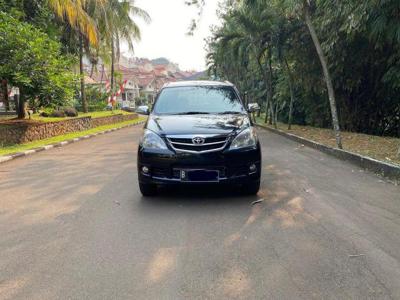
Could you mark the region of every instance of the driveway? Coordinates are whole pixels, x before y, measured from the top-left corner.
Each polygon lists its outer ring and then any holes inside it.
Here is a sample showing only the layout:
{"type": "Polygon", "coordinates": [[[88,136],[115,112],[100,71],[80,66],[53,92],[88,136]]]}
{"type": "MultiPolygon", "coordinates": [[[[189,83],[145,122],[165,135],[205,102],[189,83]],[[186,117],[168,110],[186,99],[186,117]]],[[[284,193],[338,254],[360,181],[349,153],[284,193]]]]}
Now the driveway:
{"type": "Polygon", "coordinates": [[[259,131],[263,152],[262,190],[257,197],[242,197],[233,189],[229,192],[207,188],[167,190],[153,199],[143,199],[138,191],[136,169],[136,150],[141,128],[133,127],[5,163],[0,165],[0,299],[322,299],[400,299],[400,188],[354,166],[269,132],[259,131]],[[263,199],[260,203],[252,205],[253,201],[263,199]]]}

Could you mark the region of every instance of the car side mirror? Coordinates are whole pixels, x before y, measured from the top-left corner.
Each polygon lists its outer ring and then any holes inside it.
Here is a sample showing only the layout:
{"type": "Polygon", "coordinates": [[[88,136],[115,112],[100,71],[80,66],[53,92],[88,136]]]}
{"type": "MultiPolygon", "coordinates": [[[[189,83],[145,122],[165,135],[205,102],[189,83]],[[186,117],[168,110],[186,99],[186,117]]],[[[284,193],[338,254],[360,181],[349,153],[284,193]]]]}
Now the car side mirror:
{"type": "Polygon", "coordinates": [[[257,103],[249,103],[248,105],[248,109],[247,109],[249,113],[253,113],[259,111],[260,109],[259,104],[257,103]]]}
{"type": "Polygon", "coordinates": [[[145,115],[149,115],[150,113],[149,107],[145,105],[141,106],[139,106],[136,110],[137,113],[140,114],[145,115]]]}

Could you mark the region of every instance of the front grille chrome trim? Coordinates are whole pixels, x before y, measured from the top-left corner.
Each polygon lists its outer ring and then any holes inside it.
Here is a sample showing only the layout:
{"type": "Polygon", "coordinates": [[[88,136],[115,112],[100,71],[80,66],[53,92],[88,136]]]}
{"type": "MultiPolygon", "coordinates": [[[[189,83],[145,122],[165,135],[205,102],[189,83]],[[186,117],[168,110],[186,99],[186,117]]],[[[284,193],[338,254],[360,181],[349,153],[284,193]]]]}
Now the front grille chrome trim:
{"type": "Polygon", "coordinates": [[[186,143],[174,142],[168,139],[171,144],[181,145],[192,146],[200,146],[198,147],[205,146],[221,144],[225,144],[226,142],[227,141],[216,142],[200,144],[186,143]]]}
{"type": "Polygon", "coordinates": [[[222,151],[227,145],[230,140],[230,136],[228,135],[224,136],[218,135],[200,135],[203,137],[207,139],[208,138],[224,138],[224,140],[222,141],[213,142],[201,144],[188,143],[176,142],[171,139],[191,139],[198,135],[174,135],[172,136],[167,136],[167,140],[172,149],[178,152],[190,153],[197,154],[215,152],[222,151]],[[219,146],[216,148],[204,150],[196,150],[182,149],[178,146],[196,147],[219,146]]]}

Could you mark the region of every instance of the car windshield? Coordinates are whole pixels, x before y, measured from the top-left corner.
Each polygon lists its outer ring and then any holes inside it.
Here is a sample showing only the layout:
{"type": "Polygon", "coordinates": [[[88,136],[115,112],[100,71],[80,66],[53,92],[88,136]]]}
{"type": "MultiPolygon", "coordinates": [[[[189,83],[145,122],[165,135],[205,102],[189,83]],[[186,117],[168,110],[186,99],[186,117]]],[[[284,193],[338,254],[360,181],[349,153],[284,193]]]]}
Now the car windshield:
{"type": "Polygon", "coordinates": [[[232,87],[226,86],[191,86],[189,87],[172,87],[163,89],[160,94],[156,102],[153,112],[156,114],[233,114],[245,113],[245,112],[240,100],[232,87]]]}

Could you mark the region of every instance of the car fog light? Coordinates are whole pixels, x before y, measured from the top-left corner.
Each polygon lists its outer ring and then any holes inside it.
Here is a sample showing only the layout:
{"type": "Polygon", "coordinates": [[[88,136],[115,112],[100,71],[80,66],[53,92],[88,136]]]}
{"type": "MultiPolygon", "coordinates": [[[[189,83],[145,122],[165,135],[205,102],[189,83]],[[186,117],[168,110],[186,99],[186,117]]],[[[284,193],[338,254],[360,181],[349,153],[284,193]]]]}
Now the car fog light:
{"type": "Polygon", "coordinates": [[[251,164],[249,168],[250,173],[253,173],[257,171],[257,166],[255,164],[251,164]]]}
{"type": "Polygon", "coordinates": [[[145,166],[142,167],[142,172],[146,174],[150,173],[149,172],[149,168],[145,166]]]}

